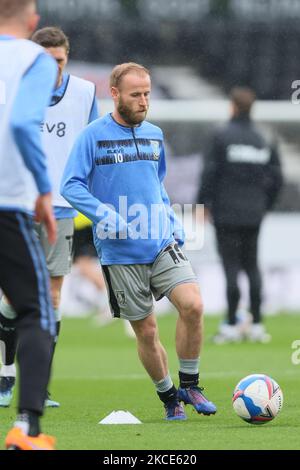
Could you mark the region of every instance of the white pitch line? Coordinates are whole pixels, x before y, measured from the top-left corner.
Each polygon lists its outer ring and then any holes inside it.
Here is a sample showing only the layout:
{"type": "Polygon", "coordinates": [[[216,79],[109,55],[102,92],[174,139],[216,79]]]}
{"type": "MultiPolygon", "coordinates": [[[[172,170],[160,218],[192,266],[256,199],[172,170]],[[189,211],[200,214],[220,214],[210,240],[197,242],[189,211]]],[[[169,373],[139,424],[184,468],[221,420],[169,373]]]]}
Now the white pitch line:
{"type": "MultiPolygon", "coordinates": [[[[63,380],[93,380],[97,381],[106,380],[113,380],[117,381],[126,380],[140,380],[149,379],[148,375],[144,374],[125,374],[103,375],[100,374],[96,376],[94,375],[80,375],[68,376],[64,375],[54,374],[54,379],[63,380]]],[[[237,371],[233,372],[207,372],[200,375],[200,379],[214,379],[233,378],[237,378],[242,377],[246,375],[245,371],[237,371]]],[[[268,372],[268,375],[276,377],[281,377],[288,376],[299,375],[299,370],[296,366],[294,370],[289,370],[279,373],[275,371],[268,372]]],[[[267,373],[264,371],[258,371],[252,373],[267,373]]]]}

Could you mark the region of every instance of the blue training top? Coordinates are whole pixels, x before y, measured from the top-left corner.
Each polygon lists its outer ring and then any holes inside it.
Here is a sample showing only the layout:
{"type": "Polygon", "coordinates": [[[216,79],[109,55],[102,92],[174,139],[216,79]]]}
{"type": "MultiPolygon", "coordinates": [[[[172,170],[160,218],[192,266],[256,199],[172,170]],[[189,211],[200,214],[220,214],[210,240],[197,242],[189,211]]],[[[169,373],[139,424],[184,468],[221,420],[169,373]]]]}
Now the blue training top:
{"type": "Polygon", "coordinates": [[[143,264],[152,263],[162,249],[174,240],[173,234],[176,229],[177,222],[171,209],[169,199],[162,183],[165,176],[166,169],[162,130],[146,121],[136,127],[126,127],[117,123],[109,113],[106,116],[93,122],[79,136],[72,151],[62,179],[61,193],[70,204],[93,221],[94,242],[102,264],[143,264]]]}

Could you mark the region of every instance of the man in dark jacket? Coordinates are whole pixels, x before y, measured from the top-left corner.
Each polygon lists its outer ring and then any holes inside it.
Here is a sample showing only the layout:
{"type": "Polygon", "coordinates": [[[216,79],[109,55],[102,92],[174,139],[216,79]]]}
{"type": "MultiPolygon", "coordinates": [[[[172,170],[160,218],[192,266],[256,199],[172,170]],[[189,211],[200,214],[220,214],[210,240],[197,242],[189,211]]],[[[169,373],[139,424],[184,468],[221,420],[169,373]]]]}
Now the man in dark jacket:
{"type": "Polygon", "coordinates": [[[206,156],[207,157],[197,202],[205,205],[206,213],[211,215],[215,226],[219,252],[221,257],[226,277],[227,287],[228,317],[226,323],[221,326],[219,334],[215,337],[215,341],[219,343],[231,341],[238,341],[242,338],[236,315],[240,296],[237,280],[239,271],[243,270],[249,278],[251,311],[253,318],[253,323],[248,333],[248,338],[253,341],[267,342],[270,338],[261,322],[261,278],[257,263],[257,245],[260,226],[263,218],[267,211],[271,209],[282,185],[282,176],[278,154],[276,149],[268,145],[263,137],[254,125],[250,117],[251,108],[255,100],[255,94],[250,88],[236,87],[231,91],[232,115],[231,119],[223,129],[215,133],[206,156]]]}

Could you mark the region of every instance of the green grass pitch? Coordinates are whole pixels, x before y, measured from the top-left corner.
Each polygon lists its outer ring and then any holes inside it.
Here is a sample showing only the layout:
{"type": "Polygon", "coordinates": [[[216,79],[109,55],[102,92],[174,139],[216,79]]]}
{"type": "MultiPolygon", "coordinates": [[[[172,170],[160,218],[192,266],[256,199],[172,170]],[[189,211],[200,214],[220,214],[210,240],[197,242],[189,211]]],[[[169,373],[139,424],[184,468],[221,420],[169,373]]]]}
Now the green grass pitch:
{"type": "MultiPolygon", "coordinates": [[[[219,319],[207,317],[205,321],[206,339],[201,357],[201,382],[208,397],[217,404],[218,410],[216,416],[204,417],[187,407],[188,420],[183,422],[167,422],[163,420],[163,407],[156,395],[154,388],[138,360],[134,340],[126,337],[121,322],[117,320],[102,328],[97,327],[91,319],[65,319],[57,351],[51,389],[53,398],[61,402],[61,409],[48,409],[42,423],[44,432],[56,436],[58,449],[133,450],[141,449],[153,450],[252,449],[300,449],[299,433],[300,429],[299,379],[300,365],[293,365],[291,358],[293,352],[292,341],[300,339],[299,316],[283,314],[266,320],[267,326],[273,337],[272,343],[266,345],[245,343],[232,345],[217,346],[210,343],[209,338],[216,329],[219,319]],[[232,407],[231,398],[234,387],[241,378],[252,373],[265,373],[274,378],[281,386],[284,396],[283,410],[274,421],[262,426],[249,425],[236,416],[232,407]],[[97,423],[113,410],[128,410],[142,421],[142,425],[101,425],[97,423]]],[[[170,371],[177,385],[177,362],[174,345],[176,315],[170,314],[159,319],[161,339],[169,354],[170,371]]],[[[10,409],[0,409],[0,430],[3,448],[4,438],[15,417],[15,399],[10,409]]]]}

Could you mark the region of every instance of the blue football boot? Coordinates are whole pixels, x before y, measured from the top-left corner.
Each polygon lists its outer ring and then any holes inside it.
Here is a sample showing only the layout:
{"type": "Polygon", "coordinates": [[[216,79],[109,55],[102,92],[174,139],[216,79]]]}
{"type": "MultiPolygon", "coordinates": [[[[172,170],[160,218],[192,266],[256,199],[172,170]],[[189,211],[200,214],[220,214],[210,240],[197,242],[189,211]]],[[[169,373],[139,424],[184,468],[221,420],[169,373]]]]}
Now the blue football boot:
{"type": "Polygon", "coordinates": [[[166,414],[165,419],[169,421],[182,420],[186,420],[186,417],[184,409],[179,401],[175,399],[164,404],[166,414]]]}
{"type": "Polygon", "coordinates": [[[200,414],[208,415],[215,414],[217,410],[216,406],[204,396],[203,391],[203,387],[193,386],[187,388],[183,388],[179,387],[178,390],[178,399],[186,404],[192,405],[196,411],[200,414]]]}

